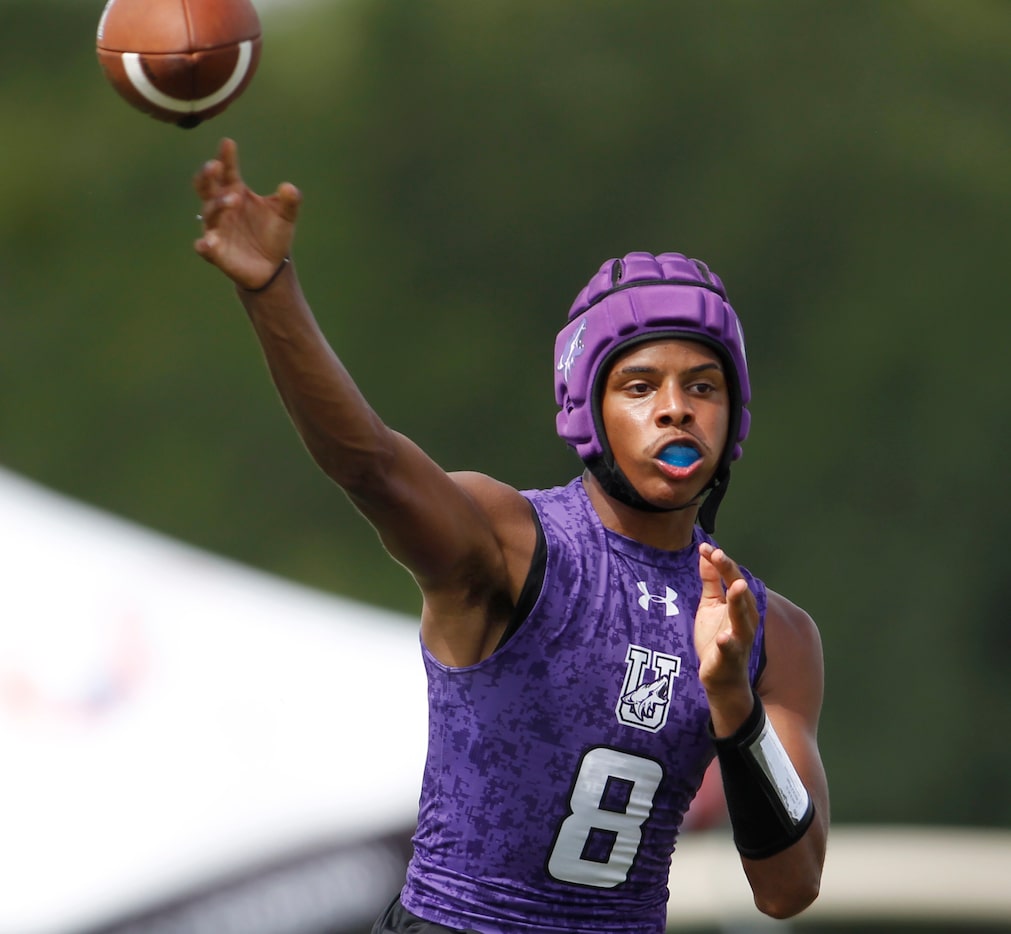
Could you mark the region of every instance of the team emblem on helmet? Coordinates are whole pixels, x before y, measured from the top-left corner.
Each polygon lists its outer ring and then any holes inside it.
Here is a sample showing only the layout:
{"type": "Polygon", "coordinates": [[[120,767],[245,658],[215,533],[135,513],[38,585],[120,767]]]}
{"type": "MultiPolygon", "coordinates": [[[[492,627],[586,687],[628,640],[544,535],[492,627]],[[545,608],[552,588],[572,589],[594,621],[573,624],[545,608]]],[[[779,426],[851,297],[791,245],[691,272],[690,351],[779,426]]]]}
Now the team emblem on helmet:
{"type": "Polygon", "coordinates": [[[557,366],[557,370],[563,373],[564,379],[569,380],[571,369],[575,362],[576,358],[580,356],[584,351],[584,346],[582,342],[582,336],[586,327],[586,321],[584,319],[569,342],[565,350],[560,357],[557,366]]]}

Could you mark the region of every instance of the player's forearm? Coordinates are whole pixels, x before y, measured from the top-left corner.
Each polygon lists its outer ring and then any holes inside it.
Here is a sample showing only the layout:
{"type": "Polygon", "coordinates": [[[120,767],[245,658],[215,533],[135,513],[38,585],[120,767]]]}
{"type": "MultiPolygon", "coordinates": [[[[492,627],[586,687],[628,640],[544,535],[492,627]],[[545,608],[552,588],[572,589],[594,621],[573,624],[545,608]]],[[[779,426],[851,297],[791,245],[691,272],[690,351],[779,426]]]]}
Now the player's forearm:
{"type": "Polygon", "coordinates": [[[763,859],[750,859],[742,857],[742,864],[754,896],[755,903],[759,910],[772,917],[781,919],[795,916],[815,901],[819,892],[826,849],[827,819],[816,810],[815,818],[802,837],[785,851],[763,859]]]}
{"type": "Polygon", "coordinates": [[[737,714],[722,723],[736,724],[733,733],[719,727],[724,709],[712,705],[712,727],[734,838],[754,893],[756,904],[763,912],[777,918],[791,917],[804,909],[817,897],[825,851],[828,806],[827,787],[814,741],[803,728],[779,712],[782,737],[767,714],[761,698],[755,692],[748,716],[739,720],[737,714]]]}
{"type": "Polygon", "coordinates": [[[293,265],[289,265],[268,290],[257,292],[236,288],[253,326],[273,380],[290,417],[311,454],[323,470],[345,489],[355,491],[377,474],[376,464],[390,454],[395,437],[373,411],[322,333],[301,290],[293,265]]]}

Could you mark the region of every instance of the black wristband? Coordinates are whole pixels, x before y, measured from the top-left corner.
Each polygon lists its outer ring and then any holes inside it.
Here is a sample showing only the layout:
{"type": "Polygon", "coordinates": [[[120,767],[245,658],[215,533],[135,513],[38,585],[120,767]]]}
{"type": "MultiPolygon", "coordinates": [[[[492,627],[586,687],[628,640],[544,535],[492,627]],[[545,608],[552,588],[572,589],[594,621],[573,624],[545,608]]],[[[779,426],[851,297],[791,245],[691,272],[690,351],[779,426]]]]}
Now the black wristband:
{"type": "Polygon", "coordinates": [[[267,281],[261,287],[250,288],[242,287],[244,291],[254,294],[260,293],[265,291],[275,282],[290,263],[290,257],[286,256],[281,262],[267,281]]]}
{"type": "Polygon", "coordinates": [[[741,855],[751,859],[761,859],[774,855],[792,845],[806,832],[814,817],[814,805],[767,718],[763,706],[756,692],[752,713],[731,737],[717,738],[710,732],[720,765],[722,779],[736,846],[741,855]]]}

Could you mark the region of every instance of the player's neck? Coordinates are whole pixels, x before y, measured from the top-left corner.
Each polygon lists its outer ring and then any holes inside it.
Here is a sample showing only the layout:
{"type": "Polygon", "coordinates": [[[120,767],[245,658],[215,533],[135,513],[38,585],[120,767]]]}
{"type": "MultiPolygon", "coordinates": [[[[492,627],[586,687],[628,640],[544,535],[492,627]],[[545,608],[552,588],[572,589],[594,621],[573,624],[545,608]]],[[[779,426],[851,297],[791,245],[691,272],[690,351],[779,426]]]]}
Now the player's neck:
{"type": "Polygon", "coordinates": [[[584,471],[582,481],[590,502],[605,527],[626,537],[656,548],[673,551],[683,549],[692,544],[693,530],[698,510],[697,506],[681,510],[653,512],[633,508],[608,495],[589,471],[584,471]]]}

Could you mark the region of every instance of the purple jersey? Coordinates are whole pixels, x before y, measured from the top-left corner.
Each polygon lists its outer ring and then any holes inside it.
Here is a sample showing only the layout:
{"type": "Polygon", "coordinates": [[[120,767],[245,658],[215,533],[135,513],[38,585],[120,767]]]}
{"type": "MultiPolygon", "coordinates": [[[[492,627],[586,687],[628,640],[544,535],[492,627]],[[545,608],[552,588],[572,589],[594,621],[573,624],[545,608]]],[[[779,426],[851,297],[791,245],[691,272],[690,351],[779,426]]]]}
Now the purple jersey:
{"type": "MultiPolygon", "coordinates": [[[[662,933],[665,929],[669,864],[679,826],[714,752],[707,732],[708,706],[698,675],[692,627],[701,592],[697,549],[704,535],[696,526],[691,547],[674,553],[649,547],[604,529],[578,478],[565,487],[525,493],[536,509],[546,538],[544,587],[526,620],[492,656],[469,668],[447,668],[423,648],[429,686],[429,742],[415,848],[401,902],[416,915],[445,925],[492,934],[532,931],[662,933]]],[[[761,582],[744,572],[757,599],[763,628],[767,594],[761,582]]],[[[763,630],[759,629],[750,665],[751,680],[757,676],[763,630]]]]}

